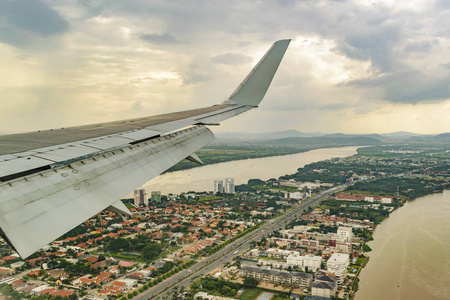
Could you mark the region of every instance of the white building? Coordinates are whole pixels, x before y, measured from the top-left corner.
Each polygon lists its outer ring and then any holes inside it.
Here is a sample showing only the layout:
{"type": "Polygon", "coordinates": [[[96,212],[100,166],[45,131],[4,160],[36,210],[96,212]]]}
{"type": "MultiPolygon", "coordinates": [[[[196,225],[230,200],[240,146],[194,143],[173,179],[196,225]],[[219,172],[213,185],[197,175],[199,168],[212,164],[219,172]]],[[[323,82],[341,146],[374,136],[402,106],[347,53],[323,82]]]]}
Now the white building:
{"type": "Polygon", "coordinates": [[[292,230],[297,233],[304,233],[308,232],[311,228],[311,227],[303,225],[299,225],[301,226],[294,226],[294,228],[292,230]]]}
{"type": "Polygon", "coordinates": [[[15,262],[10,265],[10,267],[14,269],[22,267],[25,263],[24,261],[17,261],[19,262],[15,262]]]}
{"type": "Polygon", "coordinates": [[[299,200],[305,198],[305,193],[303,192],[285,192],[284,194],[284,198],[289,199],[294,199],[299,200]]]}
{"type": "Polygon", "coordinates": [[[215,180],[214,183],[214,194],[221,193],[225,192],[224,191],[223,181],[221,180],[215,180]]]}
{"type": "Polygon", "coordinates": [[[347,269],[350,263],[349,256],[348,254],[337,253],[333,253],[327,262],[327,271],[336,275],[337,280],[338,284],[342,284],[344,280],[347,275],[347,269]]]}
{"type": "Polygon", "coordinates": [[[287,257],[287,264],[291,266],[297,266],[305,269],[307,266],[309,271],[316,271],[320,268],[322,260],[322,256],[315,256],[311,254],[310,254],[303,256],[298,256],[294,254],[292,254],[287,257]]]}
{"type": "Polygon", "coordinates": [[[304,268],[307,267],[309,271],[316,271],[321,268],[322,258],[321,256],[315,256],[311,254],[310,254],[303,256],[305,257],[303,263],[304,268]]]}
{"type": "Polygon", "coordinates": [[[225,179],[225,193],[231,194],[235,194],[235,190],[234,179],[232,178],[229,178],[225,179]]]}
{"type": "Polygon", "coordinates": [[[353,238],[352,228],[350,227],[339,227],[337,231],[337,237],[340,241],[347,242],[352,242],[353,238]]]}
{"type": "Polygon", "coordinates": [[[392,197],[381,197],[381,203],[386,204],[391,204],[392,202],[392,197]]]}
{"type": "Polygon", "coordinates": [[[286,260],[288,265],[293,266],[297,266],[302,267],[303,265],[304,256],[289,255],[286,260]]]}

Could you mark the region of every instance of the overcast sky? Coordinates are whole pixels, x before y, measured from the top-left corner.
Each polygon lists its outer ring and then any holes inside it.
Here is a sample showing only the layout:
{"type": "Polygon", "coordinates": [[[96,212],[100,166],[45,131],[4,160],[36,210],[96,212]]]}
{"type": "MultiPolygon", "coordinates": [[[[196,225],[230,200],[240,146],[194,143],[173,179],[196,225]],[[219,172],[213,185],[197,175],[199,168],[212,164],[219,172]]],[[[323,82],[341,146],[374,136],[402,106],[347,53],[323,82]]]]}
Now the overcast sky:
{"type": "Polygon", "coordinates": [[[422,1],[402,0],[296,1],[292,0],[264,1],[221,0],[161,1],[86,0],[72,1],[0,0],[0,132],[19,132],[86,124],[138,117],[207,106],[224,101],[233,91],[273,42],[280,39],[291,38],[292,42],[265,98],[258,109],[226,121],[213,131],[256,132],[296,129],[305,132],[383,133],[403,130],[430,134],[450,131],[450,1],[422,1]]]}

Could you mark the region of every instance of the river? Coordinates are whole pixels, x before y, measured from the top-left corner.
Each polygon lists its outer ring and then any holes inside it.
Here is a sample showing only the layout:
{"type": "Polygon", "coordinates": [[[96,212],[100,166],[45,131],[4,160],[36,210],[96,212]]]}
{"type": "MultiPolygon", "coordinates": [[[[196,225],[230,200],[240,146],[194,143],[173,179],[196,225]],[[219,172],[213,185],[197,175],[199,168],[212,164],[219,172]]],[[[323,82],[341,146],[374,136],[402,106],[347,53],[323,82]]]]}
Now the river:
{"type": "MultiPolygon", "coordinates": [[[[340,148],[330,148],[311,150],[311,151],[288,155],[234,161],[202,166],[191,169],[166,173],[156,177],[143,186],[150,195],[150,191],[160,191],[164,194],[172,193],[176,194],[189,191],[213,191],[213,181],[219,179],[224,179],[230,177],[234,179],[235,185],[246,183],[250,179],[256,178],[264,180],[272,178],[277,178],[282,175],[295,173],[299,167],[302,167],[307,164],[336,157],[346,157],[356,154],[357,147],[344,147],[340,148]]],[[[127,197],[133,197],[131,193],[127,197]]]]}
{"type": "Polygon", "coordinates": [[[450,189],[440,193],[421,197],[409,202],[395,211],[377,227],[374,233],[374,239],[369,244],[373,251],[369,253],[370,259],[368,265],[361,271],[359,289],[356,295],[356,300],[389,299],[450,299],[450,278],[449,274],[450,266],[450,189]]]}

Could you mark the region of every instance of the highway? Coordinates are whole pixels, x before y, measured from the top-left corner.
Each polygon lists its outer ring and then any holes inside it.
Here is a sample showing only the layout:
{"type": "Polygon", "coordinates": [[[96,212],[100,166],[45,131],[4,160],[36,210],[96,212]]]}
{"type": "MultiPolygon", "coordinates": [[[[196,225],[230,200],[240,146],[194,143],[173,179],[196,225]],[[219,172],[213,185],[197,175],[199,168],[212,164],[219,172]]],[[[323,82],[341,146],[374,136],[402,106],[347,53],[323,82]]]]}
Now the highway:
{"type": "Polygon", "coordinates": [[[304,211],[310,207],[318,204],[322,201],[328,198],[330,194],[344,190],[348,185],[341,185],[327,190],[301,204],[295,206],[290,210],[278,217],[270,220],[265,224],[225,247],[219,251],[197,263],[189,268],[178,273],[163,281],[157,285],[140,294],[134,298],[139,300],[155,298],[158,299],[165,299],[171,292],[172,288],[176,286],[179,288],[183,286],[186,287],[191,283],[191,279],[198,276],[200,277],[211,272],[220,267],[227,261],[231,261],[233,257],[241,255],[249,248],[252,241],[258,241],[264,236],[266,236],[277,230],[283,229],[286,224],[292,220],[301,216],[304,211]]]}

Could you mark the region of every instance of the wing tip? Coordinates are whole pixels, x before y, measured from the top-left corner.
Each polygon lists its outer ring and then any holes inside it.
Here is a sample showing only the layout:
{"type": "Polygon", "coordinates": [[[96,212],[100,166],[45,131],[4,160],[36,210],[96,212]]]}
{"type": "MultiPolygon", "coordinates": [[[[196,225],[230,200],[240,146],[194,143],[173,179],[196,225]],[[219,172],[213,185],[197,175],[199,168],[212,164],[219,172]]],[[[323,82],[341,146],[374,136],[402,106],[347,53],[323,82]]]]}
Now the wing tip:
{"type": "Polygon", "coordinates": [[[242,82],[224,103],[227,104],[237,104],[255,107],[261,102],[265,95],[278,68],[291,41],[291,39],[283,39],[275,42],[242,82]]]}

